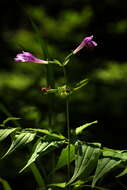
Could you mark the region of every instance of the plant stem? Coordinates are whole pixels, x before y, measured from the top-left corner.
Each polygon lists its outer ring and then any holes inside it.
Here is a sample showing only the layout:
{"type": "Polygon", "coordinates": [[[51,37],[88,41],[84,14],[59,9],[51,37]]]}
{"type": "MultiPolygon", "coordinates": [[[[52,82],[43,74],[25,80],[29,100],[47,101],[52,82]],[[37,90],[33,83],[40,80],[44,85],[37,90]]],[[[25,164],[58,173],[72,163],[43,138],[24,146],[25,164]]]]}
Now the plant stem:
{"type": "MultiPolygon", "coordinates": [[[[68,144],[68,182],[70,179],[70,128],[69,113],[69,94],[66,98],[66,118],[67,130],[68,144]]],[[[65,85],[67,86],[68,80],[67,82],[67,78],[65,66],[63,66],[63,70],[64,74],[65,85]]],[[[70,185],[69,184],[67,188],[69,189],[67,190],[70,190],[70,185]]]]}
{"type": "Polygon", "coordinates": [[[67,129],[68,143],[68,180],[70,180],[70,128],[69,115],[69,97],[67,97],[66,102],[66,113],[67,125],[67,129]]]}
{"type": "Polygon", "coordinates": [[[31,169],[36,180],[37,184],[38,184],[39,188],[43,188],[43,190],[46,190],[46,187],[45,182],[40,173],[35,163],[32,163],[31,165],[31,169]]]}

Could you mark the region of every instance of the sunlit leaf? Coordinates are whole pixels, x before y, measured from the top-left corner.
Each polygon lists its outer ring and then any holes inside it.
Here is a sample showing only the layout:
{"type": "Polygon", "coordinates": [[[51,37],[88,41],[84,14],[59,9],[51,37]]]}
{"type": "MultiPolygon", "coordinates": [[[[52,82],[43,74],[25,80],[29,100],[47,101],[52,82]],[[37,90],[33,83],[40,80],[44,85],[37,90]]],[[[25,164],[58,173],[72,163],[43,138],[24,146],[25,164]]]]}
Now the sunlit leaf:
{"type": "Polygon", "coordinates": [[[55,138],[59,139],[63,140],[61,139],[65,139],[65,137],[63,135],[59,134],[53,133],[50,131],[46,129],[38,129],[32,128],[28,128],[24,130],[28,131],[32,131],[37,133],[41,133],[45,135],[48,135],[55,138]]]}
{"type": "Polygon", "coordinates": [[[18,129],[19,128],[9,128],[7,129],[0,129],[0,141],[2,141],[12,133],[18,129]]]}
{"type": "MultiPolygon", "coordinates": [[[[68,160],[68,145],[64,148],[62,149],[64,150],[62,150],[57,163],[55,170],[59,169],[65,166],[66,164],[67,166],[68,160]]],[[[73,144],[70,144],[70,162],[72,162],[75,158],[75,148],[73,144]]]]}
{"type": "Polygon", "coordinates": [[[10,147],[3,157],[3,158],[14,151],[15,150],[19,147],[23,145],[27,145],[26,144],[31,142],[34,138],[36,134],[36,133],[21,132],[20,134],[15,136],[10,147]]]}
{"type": "Polygon", "coordinates": [[[89,175],[93,170],[96,166],[100,153],[100,149],[101,145],[98,143],[86,143],[79,141],[78,141],[76,146],[77,152],[77,157],[75,161],[75,168],[74,173],[72,177],[68,183],[69,184],[76,180],[83,172],[84,176],[87,176],[88,178],[89,175]]]}
{"type": "Polygon", "coordinates": [[[63,141],[58,141],[46,142],[42,142],[40,139],[36,144],[32,152],[32,154],[24,168],[19,172],[21,172],[29,166],[34,162],[35,162],[36,159],[41,155],[45,154],[50,151],[53,150],[58,147],[65,142],[63,141]]]}
{"type": "Polygon", "coordinates": [[[93,121],[95,122],[87,123],[77,128],[76,127],[76,131],[75,129],[76,135],[77,135],[81,133],[82,133],[83,130],[92,125],[97,123],[97,121],[93,121]]]}

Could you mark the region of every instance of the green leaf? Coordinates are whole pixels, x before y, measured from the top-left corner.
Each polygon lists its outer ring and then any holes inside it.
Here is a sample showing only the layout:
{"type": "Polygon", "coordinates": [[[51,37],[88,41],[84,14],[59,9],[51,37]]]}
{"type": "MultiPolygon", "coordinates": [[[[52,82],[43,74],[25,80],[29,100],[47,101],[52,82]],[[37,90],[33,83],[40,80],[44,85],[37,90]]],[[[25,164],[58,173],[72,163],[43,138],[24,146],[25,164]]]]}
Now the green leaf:
{"type": "Polygon", "coordinates": [[[66,183],[64,182],[62,183],[49,184],[48,186],[53,187],[65,188],[66,187],[66,183]]]}
{"type": "MultiPolygon", "coordinates": [[[[62,149],[64,150],[62,150],[57,163],[55,170],[57,170],[65,166],[66,164],[67,166],[68,160],[68,145],[64,148],[62,149]]],[[[72,162],[75,158],[75,148],[73,144],[70,144],[70,162],[72,162]]]]}
{"type": "Polygon", "coordinates": [[[68,59],[64,61],[63,66],[65,66],[69,63],[70,59],[68,59]]]}
{"type": "Polygon", "coordinates": [[[84,79],[82,80],[75,85],[72,89],[72,91],[76,91],[83,87],[88,83],[88,79],[84,79]]]}
{"type": "Polygon", "coordinates": [[[103,151],[103,155],[102,156],[98,161],[97,167],[95,173],[92,184],[92,187],[94,187],[97,182],[100,178],[104,177],[104,175],[108,173],[113,169],[119,165],[123,160],[122,159],[122,154],[118,152],[116,152],[112,150],[110,151],[108,150],[106,151],[107,150],[103,151]]]}
{"type": "Polygon", "coordinates": [[[0,177],[0,182],[3,186],[4,190],[12,190],[10,186],[7,181],[1,178],[0,177]]]}
{"type": "Polygon", "coordinates": [[[63,141],[59,141],[47,142],[43,142],[40,140],[39,139],[35,145],[34,150],[33,148],[32,154],[27,163],[24,167],[20,172],[21,172],[29,166],[34,162],[35,162],[36,159],[41,155],[43,155],[49,151],[50,151],[58,147],[65,142],[63,141]]]}
{"type": "Polygon", "coordinates": [[[102,146],[98,143],[86,143],[79,141],[77,143],[76,141],[77,157],[75,161],[75,168],[74,173],[72,177],[68,183],[69,184],[76,180],[83,172],[84,176],[87,176],[88,178],[89,175],[93,170],[96,166],[96,164],[98,160],[100,153],[100,146],[102,146]]]}
{"type": "Polygon", "coordinates": [[[122,177],[122,176],[127,174],[127,166],[120,174],[115,177],[122,177]]]}
{"type": "Polygon", "coordinates": [[[9,117],[5,120],[4,120],[2,124],[1,125],[1,126],[5,126],[7,122],[12,121],[19,120],[20,118],[13,117],[9,117]]]}
{"type": "Polygon", "coordinates": [[[27,131],[33,131],[37,133],[41,133],[47,135],[48,135],[57,139],[61,139],[62,140],[66,138],[62,135],[60,134],[53,133],[50,131],[46,129],[37,129],[33,128],[24,129],[27,131]]]}
{"type": "Polygon", "coordinates": [[[66,66],[70,60],[71,56],[73,56],[73,55],[72,51],[70,54],[66,56],[62,66],[66,66]]]}
{"type": "Polygon", "coordinates": [[[2,141],[12,133],[18,129],[19,128],[9,128],[7,129],[0,129],[0,141],[2,141]]]}
{"type": "Polygon", "coordinates": [[[55,58],[53,62],[58,65],[61,66],[62,66],[62,63],[56,59],[55,58]]]}
{"type": "Polygon", "coordinates": [[[77,128],[76,129],[75,131],[77,136],[79,134],[82,133],[83,130],[92,125],[97,123],[99,121],[93,121],[95,122],[87,123],[85,124],[77,128]]]}
{"type": "Polygon", "coordinates": [[[26,145],[26,144],[31,142],[34,138],[36,134],[36,133],[25,132],[21,132],[20,134],[15,136],[10,147],[3,157],[1,158],[3,158],[14,151],[16,149],[20,146],[22,145],[26,145]]]}

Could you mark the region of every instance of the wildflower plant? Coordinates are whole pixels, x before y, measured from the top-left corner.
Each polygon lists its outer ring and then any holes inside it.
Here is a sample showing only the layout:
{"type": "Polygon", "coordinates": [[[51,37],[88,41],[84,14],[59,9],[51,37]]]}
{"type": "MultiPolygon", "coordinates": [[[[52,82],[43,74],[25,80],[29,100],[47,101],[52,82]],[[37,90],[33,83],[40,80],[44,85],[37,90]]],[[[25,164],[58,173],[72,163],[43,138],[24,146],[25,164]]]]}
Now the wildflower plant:
{"type": "MultiPolygon", "coordinates": [[[[56,59],[52,60],[43,60],[34,56],[29,52],[24,52],[17,54],[16,58],[14,58],[15,62],[31,62],[41,64],[43,65],[56,64],[63,70],[63,74],[65,83],[61,86],[55,88],[51,88],[51,86],[42,87],[41,90],[42,94],[47,96],[50,94],[54,94],[60,97],[64,97],[63,101],[66,101],[66,125],[67,137],[62,134],[55,133],[53,130],[49,130],[44,128],[27,128],[23,129],[19,126],[20,127],[8,127],[8,121],[18,122],[19,118],[10,117],[3,121],[1,125],[0,134],[0,141],[2,141],[10,135],[13,134],[12,139],[12,143],[7,151],[2,158],[3,158],[16,150],[20,147],[28,144],[32,142],[36,142],[35,143],[31,151],[31,155],[25,165],[20,171],[21,174],[26,168],[31,167],[37,182],[40,189],[44,190],[61,189],[66,189],[70,190],[72,189],[91,188],[107,190],[108,184],[101,186],[99,182],[107,174],[113,169],[117,168],[121,166],[124,168],[122,173],[118,174],[117,177],[127,174],[126,164],[127,160],[127,152],[125,151],[115,150],[102,147],[101,143],[95,142],[88,142],[79,139],[79,135],[85,132],[86,128],[95,124],[97,124],[97,121],[93,121],[89,123],[87,123],[72,130],[70,125],[69,118],[69,103],[71,100],[71,94],[75,92],[86,85],[87,85],[88,81],[86,78],[80,81],[73,86],[69,85],[67,78],[66,68],[70,61],[71,61],[71,57],[76,55],[80,50],[84,48],[89,49],[96,47],[97,43],[93,40],[93,36],[86,37],[83,40],[62,62],[56,59]],[[36,160],[39,158],[44,156],[52,151],[52,152],[56,149],[60,149],[61,151],[54,168],[51,169],[51,173],[49,174],[46,173],[45,176],[53,174],[62,168],[67,166],[65,180],[60,182],[45,180],[42,173],[38,170],[36,164],[36,160]],[[99,183],[99,185],[95,184],[99,183]]],[[[51,98],[51,96],[48,97],[51,98]]]]}

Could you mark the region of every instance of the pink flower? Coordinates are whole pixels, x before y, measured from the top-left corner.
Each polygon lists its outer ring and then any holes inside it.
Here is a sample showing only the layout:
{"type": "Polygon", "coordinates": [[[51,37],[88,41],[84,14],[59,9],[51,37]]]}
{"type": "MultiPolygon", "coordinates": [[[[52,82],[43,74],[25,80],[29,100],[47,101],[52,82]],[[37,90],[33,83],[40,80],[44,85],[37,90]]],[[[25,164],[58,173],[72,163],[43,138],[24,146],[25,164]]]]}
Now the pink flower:
{"type": "Polygon", "coordinates": [[[96,42],[91,39],[93,39],[93,35],[89,37],[85,37],[78,47],[73,51],[73,54],[75,54],[81,50],[82,48],[86,47],[87,48],[91,48],[98,45],[97,44],[96,42]]]}
{"type": "Polygon", "coordinates": [[[16,55],[16,58],[13,59],[17,62],[31,62],[43,64],[48,64],[48,61],[47,61],[40,59],[37,58],[30,53],[28,52],[24,52],[23,50],[23,52],[16,55]]]}

